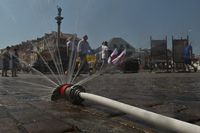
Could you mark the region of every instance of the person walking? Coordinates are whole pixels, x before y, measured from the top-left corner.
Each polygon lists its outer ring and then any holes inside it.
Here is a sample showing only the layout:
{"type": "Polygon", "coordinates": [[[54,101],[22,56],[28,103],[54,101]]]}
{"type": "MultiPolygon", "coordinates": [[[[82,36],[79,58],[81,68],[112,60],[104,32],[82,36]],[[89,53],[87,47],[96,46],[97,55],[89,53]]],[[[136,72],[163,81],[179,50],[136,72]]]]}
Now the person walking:
{"type": "Polygon", "coordinates": [[[101,71],[104,67],[105,69],[108,63],[108,55],[109,53],[108,42],[106,41],[102,43],[102,45],[101,50],[102,48],[101,53],[102,64],[100,69],[101,71]]]}
{"type": "Polygon", "coordinates": [[[12,64],[12,70],[11,68],[12,72],[12,77],[17,77],[17,71],[19,64],[18,55],[19,57],[18,52],[18,50],[16,49],[14,49],[14,52],[13,52],[11,60],[12,64]]]}
{"type": "Polygon", "coordinates": [[[3,63],[2,73],[2,77],[5,77],[3,76],[8,77],[7,71],[9,70],[9,66],[10,56],[10,52],[9,54],[10,47],[7,47],[5,51],[4,52],[2,58],[3,56],[3,61],[2,59],[3,63]]]}
{"type": "Polygon", "coordinates": [[[66,44],[67,48],[67,59],[68,65],[66,70],[65,73],[66,75],[68,72],[68,71],[73,65],[74,64],[76,63],[77,51],[77,43],[75,39],[76,36],[68,38],[68,40],[66,44]]]}
{"type": "Polygon", "coordinates": [[[67,42],[66,44],[67,46],[67,54],[69,58],[71,54],[71,52],[74,52],[72,53],[76,52],[77,48],[75,41],[75,39],[73,42],[73,37],[70,37],[67,42]]]}
{"type": "Polygon", "coordinates": [[[82,40],[79,41],[77,49],[78,55],[78,56],[80,59],[80,64],[78,72],[77,76],[78,75],[79,75],[82,70],[85,69],[88,74],[89,72],[89,68],[86,56],[91,52],[91,48],[88,41],[86,40],[88,40],[88,36],[86,35],[84,35],[82,40]]]}
{"type": "Polygon", "coordinates": [[[185,46],[183,50],[183,54],[185,69],[187,69],[190,73],[191,69],[190,71],[190,67],[191,65],[196,73],[197,69],[192,63],[192,57],[193,55],[192,50],[192,46],[190,42],[190,44],[186,43],[185,42],[185,46]]]}

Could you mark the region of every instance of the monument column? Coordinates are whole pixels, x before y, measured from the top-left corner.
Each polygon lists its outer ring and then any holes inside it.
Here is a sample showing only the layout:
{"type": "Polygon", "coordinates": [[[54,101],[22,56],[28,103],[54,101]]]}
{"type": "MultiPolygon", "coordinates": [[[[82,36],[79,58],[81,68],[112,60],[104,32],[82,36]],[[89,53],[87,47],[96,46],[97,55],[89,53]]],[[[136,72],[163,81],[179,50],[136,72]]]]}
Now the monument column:
{"type": "Polygon", "coordinates": [[[58,16],[55,17],[55,18],[57,21],[58,28],[57,31],[57,42],[59,46],[60,44],[60,30],[61,22],[63,18],[62,16],[61,18],[61,14],[62,10],[61,7],[57,7],[58,11],[58,16]]]}

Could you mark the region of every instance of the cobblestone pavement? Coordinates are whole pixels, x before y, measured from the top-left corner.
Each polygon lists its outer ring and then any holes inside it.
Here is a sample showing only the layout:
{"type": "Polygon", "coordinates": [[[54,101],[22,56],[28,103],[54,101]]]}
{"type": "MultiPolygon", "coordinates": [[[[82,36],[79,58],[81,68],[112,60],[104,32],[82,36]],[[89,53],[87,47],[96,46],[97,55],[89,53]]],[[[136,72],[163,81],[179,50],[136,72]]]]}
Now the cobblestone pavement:
{"type": "MultiPolygon", "coordinates": [[[[54,89],[46,88],[51,86],[50,82],[40,76],[28,74],[20,74],[19,77],[14,78],[10,77],[0,77],[0,133],[28,133],[26,132],[35,133],[52,133],[75,132],[92,132],[90,133],[98,132],[103,133],[107,132],[114,133],[118,132],[143,133],[148,132],[152,133],[159,132],[164,132],[134,118],[118,111],[107,108],[89,101],[84,101],[82,106],[75,106],[65,101],[51,102],[50,97],[53,90],[54,89]]],[[[138,107],[161,114],[175,118],[195,124],[200,125],[200,88],[199,90],[200,82],[200,73],[133,73],[131,74],[105,74],[84,84],[87,92],[107,97],[113,99],[138,107]]],[[[88,75],[81,75],[78,80],[84,79],[88,75]]]]}

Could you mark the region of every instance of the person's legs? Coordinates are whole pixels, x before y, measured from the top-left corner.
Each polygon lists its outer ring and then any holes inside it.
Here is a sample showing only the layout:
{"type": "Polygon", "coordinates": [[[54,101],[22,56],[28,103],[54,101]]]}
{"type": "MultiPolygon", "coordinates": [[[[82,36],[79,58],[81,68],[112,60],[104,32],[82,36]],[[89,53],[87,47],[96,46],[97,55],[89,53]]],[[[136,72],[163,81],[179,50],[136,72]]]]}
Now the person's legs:
{"type": "Polygon", "coordinates": [[[84,65],[83,65],[85,69],[86,73],[90,73],[90,69],[86,56],[84,58],[84,65]]]}
{"type": "Polygon", "coordinates": [[[82,71],[85,63],[85,58],[87,58],[83,56],[85,55],[81,55],[79,56],[80,58],[80,65],[77,72],[77,76],[78,74],[79,76],[82,71]]]}
{"type": "Polygon", "coordinates": [[[2,77],[6,76],[5,75],[5,71],[3,67],[2,72],[2,77]]]}
{"type": "Polygon", "coordinates": [[[189,64],[189,60],[190,59],[186,58],[184,60],[185,71],[190,71],[189,64]]]}
{"type": "Polygon", "coordinates": [[[17,77],[17,68],[15,68],[15,77],[17,77]]]}
{"type": "Polygon", "coordinates": [[[16,77],[17,76],[16,73],[16,69],[14,67],[12,70],[12,77],[16,77]]]}
{"type": "Polygon", "coordinates": [[[107,64],[107,59],[103,59],[102,61],[102,65],[101,66],[100,71],[106,68],[107,64]]]}
{"type": "Polygon", "coordinates": [[[9,70],[7,69],[5,69],[5,76],[8,77],[7,71],[9,70]]]}
{"type": "Polygon", "coordinates": [[[5,76],[8,77],[8,74],[7,73],[9,69],[9,61],[5,61],[5,76]]]}
{"type": "Polygon", "coordinates": [[[186,65],[188,72],[191,72],[190,67],[189,63],[188,65],[187,63],[186,65]]]}
{"type": "Polygon", "coordinates": [[[11,70],[12,76],[13,78],[14,76],[14,70],[13,69],[11,70]]]}
{"type": "Polygon", "coordinates": [[[104,60],[102,60],[102,64],[100,68],[100,72],[103,68],[104,66],[104,60]]]}
{"type": "Polygon", "coordinates": [[[6,65],[5,67],[6,63],[5,65],[5,60],[3,60],[3,64],[2,73],[2,77],[6,76],[5,75],[5,71],[6,65]]]}
{"type": "Polygon", "coordinates": [[[16,76],[17,70],[17,62],[13,62],[12,67],[12,77],[16,77],[17,75],[16,76]]]}

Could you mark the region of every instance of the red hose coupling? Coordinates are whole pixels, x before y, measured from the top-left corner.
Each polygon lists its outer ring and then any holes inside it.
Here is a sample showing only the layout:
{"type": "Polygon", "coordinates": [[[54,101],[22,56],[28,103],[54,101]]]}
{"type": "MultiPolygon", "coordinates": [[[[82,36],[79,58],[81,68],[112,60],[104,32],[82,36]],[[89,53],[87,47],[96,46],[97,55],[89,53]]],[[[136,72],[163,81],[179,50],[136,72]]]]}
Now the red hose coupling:
{"type": "Polygon", "coordinates": [[[62,85],[61,85],[54,90],[52,95],[51,98],[52,101],[55,101],[61,98],[64,98],[65,96],[65,91],[73,85],[69,84],[64,84],[62,85]]]}

